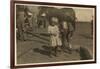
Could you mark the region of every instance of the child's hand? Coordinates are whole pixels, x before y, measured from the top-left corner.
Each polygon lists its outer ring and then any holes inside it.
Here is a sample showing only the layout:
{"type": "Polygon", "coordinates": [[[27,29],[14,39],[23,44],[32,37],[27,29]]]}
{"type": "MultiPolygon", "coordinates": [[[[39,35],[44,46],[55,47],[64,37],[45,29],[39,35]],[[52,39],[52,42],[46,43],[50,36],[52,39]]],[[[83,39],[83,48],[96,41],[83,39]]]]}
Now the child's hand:
{"type": "Polygon", "coordinates": [[[62,36],[63,35],[59,35],[60,39],[62,36]]]}
{"type": "Polygon", "coordinates": [[[57,35],[53,33],[49,33],[49,35],[51,35],[55,36],[57,35]]]}
{"type": "Polygon", "coordinates": [[[63,28],[62,30],[61,28],[61,32],[64,32],[63,28]]]}
{"type": "Polygon", "coordinates": [[[54,35],[56,34],[50,33],[48,34],[50,35],[54,35]]]}
{"type": "Polygon", "coordinates": [[[55,36],[56,36],[56,34],[52,34],[55,36]]]}

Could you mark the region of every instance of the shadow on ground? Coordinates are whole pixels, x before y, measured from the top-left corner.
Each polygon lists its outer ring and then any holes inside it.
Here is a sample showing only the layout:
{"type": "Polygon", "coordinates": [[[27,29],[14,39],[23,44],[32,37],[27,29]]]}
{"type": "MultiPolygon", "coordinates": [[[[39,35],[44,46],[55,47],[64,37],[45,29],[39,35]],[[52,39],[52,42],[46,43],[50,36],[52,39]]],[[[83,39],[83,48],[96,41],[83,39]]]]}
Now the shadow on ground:
{"type": "MultiPolygon", "coordinates": [[[[55,56],[54,49],[52,47],[43,45],[42,48],[34,48],[33,51],[37,53],[41,53],[40,54],[48,56],[48,57],[55,56]]],[[[71,52],[74,52],[67,47],[63,47],[62,45],[61,50],[57,50],[57,52],[61,52],[69,54],[73,53],[71,52]]]]}
{"type": "Polygon", "coordinates": [[[33,50],[34,52],[39,53],[43,55],[45,55],[49,57],[51,57],[50,54],[51,56],[51,52],[50,52],[52,48],[47,46],[42,46],[42,48],[34,48],[33,50]]]}

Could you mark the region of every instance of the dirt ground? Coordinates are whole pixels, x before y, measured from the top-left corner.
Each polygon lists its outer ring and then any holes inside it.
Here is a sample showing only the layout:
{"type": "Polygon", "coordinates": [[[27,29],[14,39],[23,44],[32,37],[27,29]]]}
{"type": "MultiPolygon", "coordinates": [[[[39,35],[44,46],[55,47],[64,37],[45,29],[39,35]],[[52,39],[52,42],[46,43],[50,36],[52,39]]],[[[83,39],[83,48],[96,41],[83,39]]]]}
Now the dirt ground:
{"type": "MultiPolygon", "coordinates": [[[[38,32],[36,33],[35,34],[33,30],[33,34],[29,34],[26,39],[28,40],[24,41],[17,40],[17,45],[16,50],[17,48],[16,52],[17,50],[17,64],[21,64],[34,63],[38,63],[53,62],[68,61],[73,61],[74,59],[74,61],[78,60],[76,61],[80,60],[80,53],[74,50],[71,52],[73,53],[71,53],[67,51],[63,51],[68,49],[64,48],[64,50],[60,52],[59,52],[58,56],[55,57],[54,55],[50,55],[50,50],[49,41],[49,37],[43,34],[36,34],[39,33],[42,31],[42,32],[46,32],[46,30],[44,29],[38,29],[38,32]]],[[[76,26],[76,30],[74,34],[71,42],[72,44],[73,49],[77,48],[81,47],[79,46],[87,48],[92,56],[93,56],[93,40],[91,34],[91,24],[89,23],[77,23],[76,26]]]]}

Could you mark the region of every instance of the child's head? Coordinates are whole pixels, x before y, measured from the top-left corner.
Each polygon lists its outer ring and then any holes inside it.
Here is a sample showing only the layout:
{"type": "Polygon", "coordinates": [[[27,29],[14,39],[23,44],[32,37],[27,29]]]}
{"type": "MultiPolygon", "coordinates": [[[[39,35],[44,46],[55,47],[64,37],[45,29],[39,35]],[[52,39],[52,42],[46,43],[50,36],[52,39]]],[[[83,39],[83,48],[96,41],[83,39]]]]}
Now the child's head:
{"type": "Polygon", "coordinates": [[[62,20],[62,23],[66,23],[68,22],[64,20],[63,22],[62,20]]]}
{"type": "Polygon", "coordinates": [[[51,25],[53,25],[53,26],[58,23],[58,18],[56,17],[52,17],[51,20],[51,25]]]}

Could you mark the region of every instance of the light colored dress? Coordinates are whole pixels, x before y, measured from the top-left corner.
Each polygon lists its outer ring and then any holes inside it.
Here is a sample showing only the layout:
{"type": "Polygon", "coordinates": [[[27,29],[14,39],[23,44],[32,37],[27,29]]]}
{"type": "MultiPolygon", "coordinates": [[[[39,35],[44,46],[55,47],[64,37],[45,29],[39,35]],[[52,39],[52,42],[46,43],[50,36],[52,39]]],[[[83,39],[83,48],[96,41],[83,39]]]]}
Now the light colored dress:
{"type": "Polygon", "coordinates": [[[51,46],[61,46],[62,44],[60,36],[60,32],[58,26],[56,25],[53,26],[49,25],[48,28],[48,33],[53,35],[50,35],[51,46]]]}

